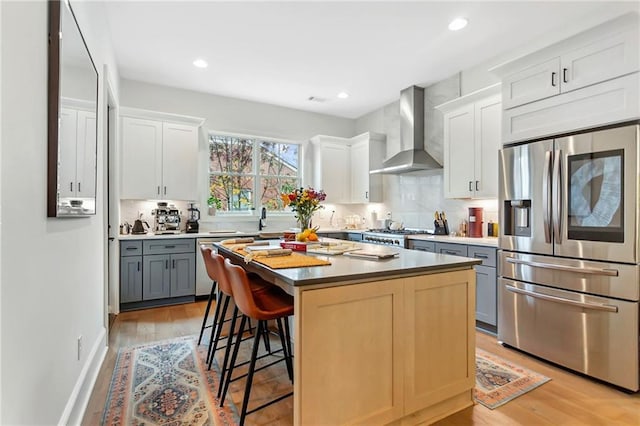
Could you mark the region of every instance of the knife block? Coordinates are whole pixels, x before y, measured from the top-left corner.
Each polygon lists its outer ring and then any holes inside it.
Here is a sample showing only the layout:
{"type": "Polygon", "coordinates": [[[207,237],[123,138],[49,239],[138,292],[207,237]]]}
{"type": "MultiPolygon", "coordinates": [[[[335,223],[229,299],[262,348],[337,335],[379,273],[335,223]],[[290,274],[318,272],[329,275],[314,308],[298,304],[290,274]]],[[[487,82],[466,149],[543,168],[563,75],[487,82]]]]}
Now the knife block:
{"type": "Polygon", "coordinates": [[[434,231],[434,235],[449,235],[449,231],[448,224],[447,220],[441,221],[435,221],[434,219],[434,224],[435,228],[434,231]]]}

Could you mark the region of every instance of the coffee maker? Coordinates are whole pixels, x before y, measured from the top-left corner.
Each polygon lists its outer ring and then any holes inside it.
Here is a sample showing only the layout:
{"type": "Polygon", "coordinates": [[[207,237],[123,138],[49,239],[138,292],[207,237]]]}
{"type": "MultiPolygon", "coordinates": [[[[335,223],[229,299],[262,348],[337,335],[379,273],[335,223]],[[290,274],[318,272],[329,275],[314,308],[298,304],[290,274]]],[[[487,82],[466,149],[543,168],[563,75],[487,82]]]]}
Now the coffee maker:
{"type": "Polygon", "coordinates": [[[155,217],[154,226],[154,233],[159,234],[176,234],[180,232],[179,226],[180,224],[180,212],[173,204],[169,205],[165,202],[157,202],[157,208],[152,211],[152,215],[155,217]]]}
{"type": "Polygon", "coordinates": [[[186,233],[199,233],[199,225],[198,221],[200,218],[200,210],[196,207],[196,203],[189,203],[189,205],[186,226],[186,233]]]}

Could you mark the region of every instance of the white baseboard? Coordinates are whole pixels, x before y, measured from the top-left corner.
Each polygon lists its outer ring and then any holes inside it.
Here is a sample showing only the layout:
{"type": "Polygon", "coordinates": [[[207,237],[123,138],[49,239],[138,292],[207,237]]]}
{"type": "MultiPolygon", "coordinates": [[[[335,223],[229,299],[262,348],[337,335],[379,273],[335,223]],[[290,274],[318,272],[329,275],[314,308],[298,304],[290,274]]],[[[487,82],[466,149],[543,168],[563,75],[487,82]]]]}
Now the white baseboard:
{"type": "Polygon", "coordinates": [[[81,423],[99,372],[105,358],[108,349],[106,339],[106,328],[103,327],[98,336],[85,363],[58,423],[58,425],[80,425],[81,423]]]}

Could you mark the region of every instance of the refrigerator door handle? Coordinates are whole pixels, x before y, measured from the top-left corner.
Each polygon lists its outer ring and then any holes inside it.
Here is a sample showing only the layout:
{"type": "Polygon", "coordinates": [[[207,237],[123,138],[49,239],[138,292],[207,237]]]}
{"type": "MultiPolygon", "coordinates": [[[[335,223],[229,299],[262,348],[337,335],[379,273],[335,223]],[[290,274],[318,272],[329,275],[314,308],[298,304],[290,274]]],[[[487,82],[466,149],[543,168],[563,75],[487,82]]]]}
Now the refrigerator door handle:
{"type": "Polygon", "coordinates": [[[591,303],[587,302],[581,302],[563,298],[521,289],[507,285],[505,287],[507,291],[553,302],[575,306],[595,310],[599,310],[616,313],[618,312],[618,307],[612,305],[591,303]]]}
{"type": "Polygon", "coordinates": [[[614,269],[607,269],[583,267],[576,267],[567,265],[563,265],[517,259],[512,257],[506,257],[506,263],[516,264],[547,269],[551,269],[561,271],[573,272],[592,275],[615,276],[619,276],[619,271],[614,269]]]}
{"type": "Polygon", "coordinates": [[[551,208],[551,202],[550,193],[552,181],[551,177],[551,173],[552,151],[545,151],[545,157],[543,171],[542,201],[544,208],[543,221],[545,240],[546,243],[551,243],[551,215],[552,217],[551,208]]]}
{"type": "Polygon", "coordinates": [[[554,242],[558,244],[562,243],[562,229],[561,225],[562,215],[562,191],[563,187],[561,166],[562,160],[562,150],[556,150],[554,155],[553,164],[553,178],[554,186],[552,191],[555,199],[555,212],[553,220],[554,236],[554,242]]]}

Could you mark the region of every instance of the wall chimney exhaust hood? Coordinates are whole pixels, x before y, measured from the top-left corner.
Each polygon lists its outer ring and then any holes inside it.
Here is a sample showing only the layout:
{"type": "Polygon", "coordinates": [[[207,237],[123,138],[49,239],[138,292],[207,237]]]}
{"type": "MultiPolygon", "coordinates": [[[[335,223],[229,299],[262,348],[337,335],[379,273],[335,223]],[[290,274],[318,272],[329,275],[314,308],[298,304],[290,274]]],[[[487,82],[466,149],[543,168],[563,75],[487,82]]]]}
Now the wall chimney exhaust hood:
{"type": "Polygon", "coordinates": [[[412,86],[401,91],[400,100],[400,116],[401,136],[400,140],[402,148],[408,147],[383,162],[383,167],[375,170],[371,170],[369,174],[398,174],[422,170],[428,170],[441,169],[443,166],[424,150],[424,88],[412,86]]]}

